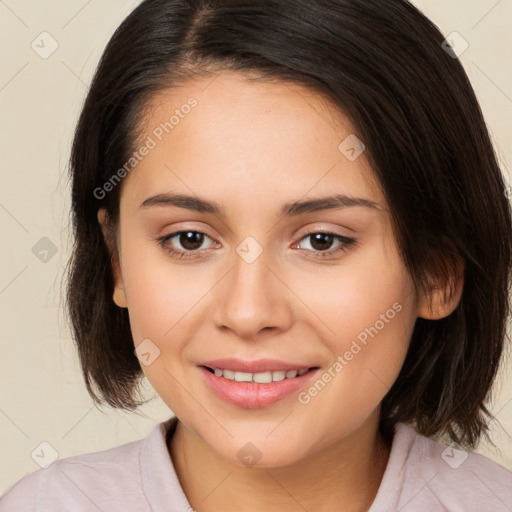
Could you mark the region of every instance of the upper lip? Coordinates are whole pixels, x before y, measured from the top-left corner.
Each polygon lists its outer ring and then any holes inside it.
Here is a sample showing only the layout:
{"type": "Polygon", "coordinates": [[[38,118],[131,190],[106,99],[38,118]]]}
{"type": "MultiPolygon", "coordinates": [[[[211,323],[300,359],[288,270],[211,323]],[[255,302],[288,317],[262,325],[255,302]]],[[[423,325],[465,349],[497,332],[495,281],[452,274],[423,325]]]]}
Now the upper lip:
{"type": "Polygon", "coordinates": [[[285,362],[273,359],[260,359],[252,361],[247,361],[231,358],[224,358],[222,359],[212,360],[201,362],[197,365],[204,366],[214,369],[230,370],[235,371],[253,373],[259,373],[268,371],[291,370],[299,370],[314,367],[309,364],[285,362]]]}

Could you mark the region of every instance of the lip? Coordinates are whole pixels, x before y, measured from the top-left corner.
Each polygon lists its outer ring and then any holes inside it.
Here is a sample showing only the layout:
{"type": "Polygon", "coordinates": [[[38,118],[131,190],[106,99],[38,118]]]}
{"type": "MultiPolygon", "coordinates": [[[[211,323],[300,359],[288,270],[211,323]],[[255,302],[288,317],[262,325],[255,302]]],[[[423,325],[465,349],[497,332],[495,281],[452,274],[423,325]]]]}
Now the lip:
{"type": "Polygon", "coordinates": [[[212,368],[217,368],[225,370],[239,371],[253,373],[258,373],[267,371],[292,370],[299,370],[305,368],[313,368],[315,365],[300,363],[290,363],[273,359],[261,359],[253,361],[245,361],[232,358],[215,359],[198,363],[199,366],[206,366],[212,368]]]}
{"type": "Polygon", "coordinates": [[[207,386],[221,399],[236,406],[249,409],[259,409],[275,403],[295,393],[308,384],[320,371],[319,367],[303,364],[294,364],[273,360],[263,359],[256,361],[243,361],[232,359],[221,359],[217,360],[201,363],[198,368],[207,386]],[[257,373],[265,371],[292,370],[310,368],[304,375],[280,381],[262,384],[258,383],[238,382],[217,376],[205,368],[207,366],[211,368],[216,368],[257,373]]]}

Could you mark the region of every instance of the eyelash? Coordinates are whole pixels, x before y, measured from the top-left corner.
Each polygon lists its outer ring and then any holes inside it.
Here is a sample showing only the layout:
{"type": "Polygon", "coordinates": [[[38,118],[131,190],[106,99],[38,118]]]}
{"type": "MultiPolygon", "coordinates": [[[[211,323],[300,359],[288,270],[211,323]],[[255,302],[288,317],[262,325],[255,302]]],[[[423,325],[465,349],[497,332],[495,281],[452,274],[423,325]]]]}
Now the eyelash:
{"type": "MultiPolygon", "coordinates": [[[[357,244],[357,240],[356,239],[343,236],[336,233],[324,231],[316,231],[305,234],[299,241],[299,243],[303,240],[308,238],[316,234],[331,235],[342,244],[339,247],[325,251],[312,251],[316,253],[315,258],[320,259],[332,256],[336,253],[340,252],[345,252],[357,244]]],[[[156,239],[156,242],[170,254],[173,258],[182,259],[190,259],[200,257],[196,255],[201,252],[201,250],[189,251],[182,251],[171,248],[168,247],[167,242],[178,235],[185,233],[195,233],[202,234],[211,239],[206,233],[200,231],[188,229],[190,230],[185,230],[177,231],[156,239]]]]}

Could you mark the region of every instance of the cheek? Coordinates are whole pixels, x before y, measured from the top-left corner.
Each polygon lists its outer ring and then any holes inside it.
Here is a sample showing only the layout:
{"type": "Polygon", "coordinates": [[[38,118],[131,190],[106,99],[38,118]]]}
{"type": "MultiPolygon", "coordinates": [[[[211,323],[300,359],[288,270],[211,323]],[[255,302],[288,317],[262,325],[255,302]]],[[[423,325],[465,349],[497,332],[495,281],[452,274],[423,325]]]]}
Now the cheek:
{"type": "Polygon", "coordinates": [[[329,350],[331,363],[321,376],[322,382],[306,391],[301,403],[311,403],[319,414],[328,411],[342,419],[348,411],[363,417],[377,407],[396,379],[404,361],[416,319],[415,295],[412,280],[398,259],[391,261],[381,258],[381,264],[354,266],[339,269],[330,276],[317,276],[309,281],[300,292],[307,297],[307,305],[316,315],[314,331],[322,334],[322,340],[329,350]]]}
{"type": "Polygon", "coordinates": [[[378,332],[380,339],[398,336],[403,337],[405,332],[415,320],[414,288],[411,278],[397,257],[392,259],[388,257],[370,258],[365,255],[357,262],[326,270],[321,268],[318,272],[303,272],[294,278],[294,293],[305,303],[316,319],[317,331],[328,340],[332,350],[338,354],[348,348],[347,341],[358,337],[364,345],[365,337],[369,339],[378,332]]]}
{"type": "Polygon", "coordinates": [[[196,267],[193,271],[185,265],[180,265],[173,262],[165,250],[157,246],[157,242],[145,240],[138,242],[134,240],[126,243],[124,247],[123,260],[123,278],[128,300],[132,333],[136,344],[146,338],[158,340],[171,339],[174,333],[187,324],[188,316],[193,311],[194,307],[208,291],[208,273],[204,268],[196,267]]]}
{"type": "Polygon", "coordinates": [[[137,251],[127,246],[123,263],[124,284],[127,291],[130,325],[132,334],[144,374],[152,386],[173,411],[181,411],[179,404],[187,403],[188,394],[183,390],[183,383],[188,382],[183,371],[186,361],[187,348],[193,332],[197,328],[198,320],[197,315],[201,308],[201,300],[207,294],[209,287],[207,277],[170,262],[164,250],[159,254],[154,249],[137,251]],[[143,354],[150,353],[148,364],[144,364],[143,354]]]}

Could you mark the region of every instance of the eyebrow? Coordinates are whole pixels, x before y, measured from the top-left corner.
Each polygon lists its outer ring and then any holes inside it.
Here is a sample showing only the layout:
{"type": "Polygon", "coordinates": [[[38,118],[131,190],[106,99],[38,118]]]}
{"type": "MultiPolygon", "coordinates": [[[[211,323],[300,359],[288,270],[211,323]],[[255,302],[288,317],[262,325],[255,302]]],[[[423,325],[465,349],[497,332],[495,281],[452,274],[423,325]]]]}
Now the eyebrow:
{"type": "MultiPolygon", "coordinates": [[[[332,196],[321,197],[303,201],[294,201],[284,204],[281,210],[281,216],[291,217],[313,212],[331,209],[341,209],[351,207],[363,207],[373,209],[380,209],[378,203],[368,199],[351,197],[343,194],[330,195],[332,196]]],[[[170,194],[166,193],[157,195],[147,198],[140,206],[140,208],[147,208],[157,206],[172,206],[186,209],[202,213],[212,214],[218,216],[225,217],[225,213],[222,207],[218,203],[198,197],[181,194],[170,194]]]]}

